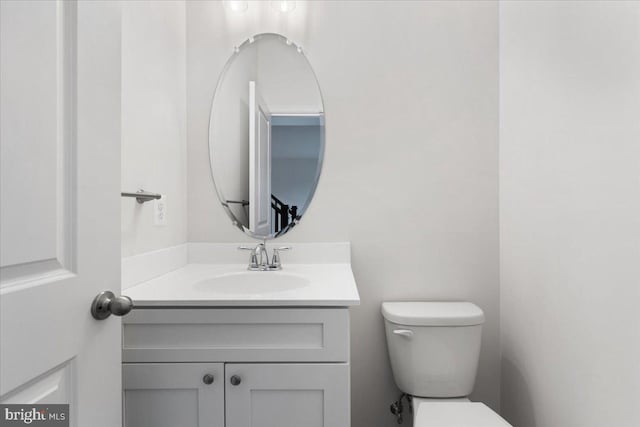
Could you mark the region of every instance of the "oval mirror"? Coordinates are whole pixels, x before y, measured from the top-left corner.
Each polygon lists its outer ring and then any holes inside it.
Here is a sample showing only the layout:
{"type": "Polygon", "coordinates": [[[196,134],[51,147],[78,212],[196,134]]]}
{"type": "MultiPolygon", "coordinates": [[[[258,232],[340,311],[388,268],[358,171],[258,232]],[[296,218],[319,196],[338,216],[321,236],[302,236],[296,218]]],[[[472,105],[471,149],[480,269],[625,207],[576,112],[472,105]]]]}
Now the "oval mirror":
{"type": "Polygon", "coordinates": [[[212,104],[210,119],[209,140],[210,163],[214,182],[220,202],[235,225],[252,237],[266,239],[281,236],[297,224],[308,208],[318,183],[324,152],[324,111],[321,93],[314,73],[301,48],[283,36],[275,34],[260,34],[249,39],[237,48],[227,63],[219,79],[212,104]]]}

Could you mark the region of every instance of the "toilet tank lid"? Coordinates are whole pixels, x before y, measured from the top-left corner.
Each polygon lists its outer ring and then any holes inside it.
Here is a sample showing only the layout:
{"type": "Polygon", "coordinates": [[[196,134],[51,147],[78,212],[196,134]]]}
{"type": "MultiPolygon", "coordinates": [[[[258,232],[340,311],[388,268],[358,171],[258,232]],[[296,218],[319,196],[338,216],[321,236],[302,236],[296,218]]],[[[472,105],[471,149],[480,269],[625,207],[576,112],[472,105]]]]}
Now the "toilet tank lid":
{"type": "Polygon", "coordinates": [[[437,301],[429,301],[415,302],[384,302],[382,305],[382,313],[385,319],[396,324],[418,326],[466,326],[479,325],[484,323],[484,312],[477,306],[469,302],[437,301]]]}

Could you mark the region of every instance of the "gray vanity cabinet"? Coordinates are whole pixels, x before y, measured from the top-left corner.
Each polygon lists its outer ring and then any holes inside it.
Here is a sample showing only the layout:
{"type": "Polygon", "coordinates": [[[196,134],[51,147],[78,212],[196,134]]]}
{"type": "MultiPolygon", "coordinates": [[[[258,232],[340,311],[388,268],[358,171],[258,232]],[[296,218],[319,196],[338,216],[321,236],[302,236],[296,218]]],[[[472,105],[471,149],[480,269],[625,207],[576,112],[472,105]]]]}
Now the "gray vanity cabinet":
{"type": "Polygon", "coordinates": [[[123,365],[123,389],[124,427],[224,427],[224,365],[220,363],[137,363],[123,365]]]}
{"type": "Polygon", "coordinates": [[[350,422],[349,417],[349,372],[347,364],[226,364],[226,426],[231,427],[303,427],[348,426],[350,422]],[[236,381],[230,381],[235,377],[236,381]]]}
{"type": "Polygon", "coordinates": [[[349,317],[347,308],[199,308],[195,309],[134,309],[131,314],[123,319],[123,356],[124,412],[125,427],[346,427],[350,426],[349,317]]]}

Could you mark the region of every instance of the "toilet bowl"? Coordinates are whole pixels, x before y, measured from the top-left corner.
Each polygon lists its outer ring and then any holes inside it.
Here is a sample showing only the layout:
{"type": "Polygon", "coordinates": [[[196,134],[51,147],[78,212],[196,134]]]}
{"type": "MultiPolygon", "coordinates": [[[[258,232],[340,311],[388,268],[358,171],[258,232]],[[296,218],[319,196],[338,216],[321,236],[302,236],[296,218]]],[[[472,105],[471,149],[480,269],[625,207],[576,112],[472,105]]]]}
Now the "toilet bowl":
{"type": "Polygon", "coordinates": [[[469,401],[467,397],[473,389],[477,371],[480,350],[482,325],[484,321],[484,314],[480,308],[470,302],[384,302],[382,306],[388,348],[394,379],[399,389],[412,396],[414,427],[511,427],[506,421],[484,404],[469,401]]]}

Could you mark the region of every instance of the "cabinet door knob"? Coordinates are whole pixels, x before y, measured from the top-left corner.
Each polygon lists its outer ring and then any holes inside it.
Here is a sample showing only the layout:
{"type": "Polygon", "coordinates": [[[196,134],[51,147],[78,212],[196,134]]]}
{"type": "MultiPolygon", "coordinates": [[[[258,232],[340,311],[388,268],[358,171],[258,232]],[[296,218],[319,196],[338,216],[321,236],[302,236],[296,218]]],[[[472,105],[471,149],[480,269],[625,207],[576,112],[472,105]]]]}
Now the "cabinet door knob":
{"type": "Polygon", "coordinates": [[[241,377],[237,375],[232,375],[230,379],[230,383],[235,386],[239,385],[241,382],[241,377]]]}
{"type": "Polygon", "coordinates": [[[207,385],[209,385],[213,383],[214,381],[214,376],[211,374],[205,374],[203,378],[203,383],[207,385]]]}

